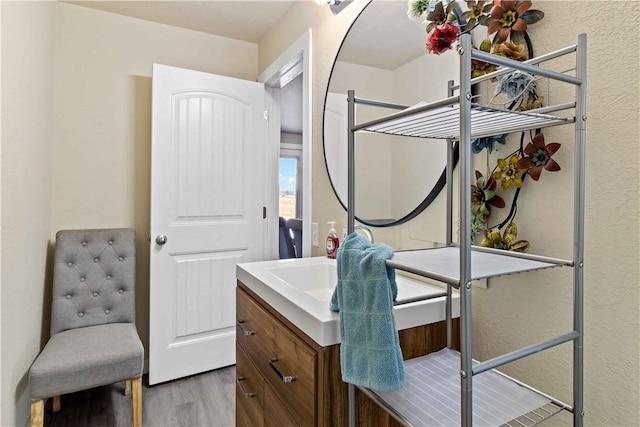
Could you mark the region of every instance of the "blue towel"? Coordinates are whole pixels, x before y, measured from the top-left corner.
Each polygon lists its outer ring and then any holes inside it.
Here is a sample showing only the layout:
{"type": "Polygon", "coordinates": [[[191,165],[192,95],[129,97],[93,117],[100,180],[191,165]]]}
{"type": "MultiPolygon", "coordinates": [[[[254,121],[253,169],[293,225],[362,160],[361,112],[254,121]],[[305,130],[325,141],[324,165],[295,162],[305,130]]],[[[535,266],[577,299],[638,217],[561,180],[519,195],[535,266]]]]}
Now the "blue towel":
{"type": "Polygon", "coordinates": [[[385,244],[372,244],[366,239],[354,232],[347,236],[337,252],[337,268],[338,282],[330,303],[330,310],[340,312],[341,354],[342,381],[380,391],[398,390],[404,386],[404,365],[393,313],[393,302],[397,295],[397,286],[395,280],[395,269],[387,267],[385,261],[393,256],[393,249],[385,244]]]}

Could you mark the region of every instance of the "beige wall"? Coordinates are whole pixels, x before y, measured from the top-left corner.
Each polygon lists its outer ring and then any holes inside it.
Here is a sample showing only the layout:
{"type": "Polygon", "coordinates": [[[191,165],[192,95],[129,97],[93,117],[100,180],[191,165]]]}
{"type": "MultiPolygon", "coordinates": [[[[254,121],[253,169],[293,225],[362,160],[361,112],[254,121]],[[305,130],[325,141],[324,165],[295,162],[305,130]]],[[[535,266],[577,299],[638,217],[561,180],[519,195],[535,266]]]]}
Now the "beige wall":
{"type": "MultiPolygon", "coordinates": [[[[2,280],[1,276],[2,268],[2,234],[1,230],[2,218],[2,199],[1,195],[2,183],[2,175],[0,171],[0,295],[1,293],[1,286],[2,280]]],[[[2,304],[0,299],[0,384],[2,384],[3,373],[2,364],[2,349],[1,340],[2,334],[1,330],[2,312],[2,304]]],[[[2,95],[2,85],[1,81],[2,75],[2,50],[0,46],[0,101],[2,95]]],[[[0,120],[0,166],[2,163],[2,152],[1,148],[2,144],[2,120],[0,120]]],[[[0,4],[0,36],[2,33],[2,7],[0,4]]],[[[1,399],[0,397],[0,423],[3,420],[2,415],[3,413],[1,399]]],[[[0,102],[0,117],[2,117],[2,103],[0,102]]],[[[3,391],[0,385],[0,396],[2,396],[3,391]]]]}
{"type": "Polygon", "coordinates": [[[27,409],[30,402],[27,373],[30,365],[40,350],[44,333],[48,333],[49,306],[43,301],[50,301],[50,292],[44,287],[48,277],[47,260],[50,250],[51,221],[52,133],[53,79],[55,3],[1,2],[2,15],[2,156],[1,173],[2,223],[1,320],[1,413],[0,426],[24,425],[28,417],[27,409]]]}
{"type": "Polygon", "coordinates": [[[258,77],[258,45],[130,18],[65,3],[2,3],[3,13],[2,41],[3,69],[2,231],[3,259],[2,282],[2,425],[23,425],[28,416],[27,369],[48,337],[50,293],[50,274],[47,268],[48,250],[57,230],[66,228],[133,227],[137,232],[137,327],[144,344],[148,349],[148,322],[149,266],[147,237],[149,233],[151,82],[152,63],[159,63],[251,80],[258,77]]]}
{"type": "MultiPolygon", "coordinates": [[[[585,424],[596,426],[640,426],[639,398],[640,394],[640,306],[639,157],[640,135],[638,122],[640,89],[638,76],[640,60],[640,31],[630,31],[619,34],[604,29],[613,27],[621,15],[630,22],[637,22],[640,17],[640,3],[634,2],[565,2],[534,2],[534,6],[546,12],[544,20],[530,27],[530,35],[537,54],[544,53],[575,43],[577,33],[588,33],[588,68],[585,241],[585,424]]],[[[568,270],[541,272],[491,281],[489,290],[476,292],[474,334],[478,357],[482,359],[506,350],[544,340],[571,330],[572,277],[568,270]]],[[[517,221],[520,237],[531,241],[532,252],[571,258],[571,222],[567,220],[572,213],[573,151],[573,126],[544,130],[546,142],[561,142],[562,148],[553,156],[561,165],[563,171],[542,175],[539,181],[521,193],[517,221]]],[[[571,402],[571,345],[566,345],[514,364],[508,372],[571,402]]]]}
{"type": "MultiPolygon", "coordinates": [[[[624,22],[638,22],[640,4],[636,2],[589,2],[539,1],[533,5],[545,12],[544,21],[530,27],[530,34],[537,53],[544,53],[574,43],[579,32],[589,33],[588,90],[588,126],[585,275],[585,426],[638,426],[640,418],[638,404],[640,379],[639,344],[640,289],[639,176],[638,86],[640,34],[633,30],[615,31],[624,15],[624,22]]],[[[571,329],[571,273],[567,270],[536,273],[492,281],[488,290],[474,290],[474,337],[477,357],[481,359],[561,334],[571,329]]],[[[260,44],[261,69],[308,26],[313,28],[313,127],[313,221],[320,223],[320,236],[327,234],[327,220],[346,221],[346,215],[335,199],[324,168],[322,146],[322,112],[325,90],[333,60],[349,22],[363,6],[357,1],[337,16],[317,11],[304,4],[296,5],[280,26],[260,44]]],[[[543,175],[542,181],[522,195],[518,220],[521,237],[531,240],[535,253],[571,257],[571,204],[572,160],[572,126],[545,131],[549,141],[560,141],[564,146],[556,155],[563,169],[560,173],[543,175]]],[[[510,372],[546,391],[571,402],[571,347],[567,345],[513,364],[510,372]]],[[[422,238],[419,218],[405,226],[374,230],[377,241],[393,241],[399,232],[407,239],[422,238]]],[[[554,423],[571,424],[565,415],[554,423]]]]}
{"type": "Polygon", "coordinates": [[[137,232],[137,326],[143,342],[148,350],[149,286],[149,237],[151,127],[151,75],[153,62],[250,80],[255,80],[258,76],[256,44],[182,29],[68,4],[61,3],[56,7],[58,12],[55,80],[55,147],[53,161],[53,202],[52,229],[106,227],[134,227],[137,232]]]}

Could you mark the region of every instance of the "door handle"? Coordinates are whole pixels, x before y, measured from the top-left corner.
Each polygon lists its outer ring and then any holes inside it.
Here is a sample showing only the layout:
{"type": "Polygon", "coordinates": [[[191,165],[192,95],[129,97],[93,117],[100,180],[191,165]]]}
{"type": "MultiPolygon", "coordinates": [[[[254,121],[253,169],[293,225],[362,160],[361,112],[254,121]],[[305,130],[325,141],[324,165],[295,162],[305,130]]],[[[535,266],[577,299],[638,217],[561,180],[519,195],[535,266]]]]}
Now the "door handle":
{"type": "Polygon", "coordinates": [[[166,241],[168,240],[166,235],[161,234],[157,236],[156,236],[155,240],[156,244],[161,245],[163,245],[168,242],[166,241]]]}

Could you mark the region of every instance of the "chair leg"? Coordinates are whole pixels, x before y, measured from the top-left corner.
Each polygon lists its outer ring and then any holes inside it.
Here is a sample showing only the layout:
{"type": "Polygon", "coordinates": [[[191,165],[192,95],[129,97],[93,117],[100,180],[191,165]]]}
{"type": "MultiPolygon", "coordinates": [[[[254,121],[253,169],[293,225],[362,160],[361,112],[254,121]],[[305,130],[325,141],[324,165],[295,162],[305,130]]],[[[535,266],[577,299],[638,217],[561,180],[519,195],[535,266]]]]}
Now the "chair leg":
{"type": "Polygon", "coordinates": [[[124,395],[127,396],[131,394],[131,380],[126,380],[125,382],[125,386],[124,395]]]}
{"type": "Polygon", "coordinates": [[[142,427],[142,377],[138,378],[131,379],[132,382],[133,396],[132,395],[133,405],[133,427],[142,427]]]}
{"type": "Polygon", "coordinates": [[[55,396],[53,396],[53,412],[55,413],[60,411],[61,409],[61,396],[59,395],[55,396]]]}
{"type": "Polygon", "coordinates": [[[31,427],[42,427],[44,423],[44,400],[39,400],[31,403],[31,416],[30,414],[31,422],[31,427]]]}

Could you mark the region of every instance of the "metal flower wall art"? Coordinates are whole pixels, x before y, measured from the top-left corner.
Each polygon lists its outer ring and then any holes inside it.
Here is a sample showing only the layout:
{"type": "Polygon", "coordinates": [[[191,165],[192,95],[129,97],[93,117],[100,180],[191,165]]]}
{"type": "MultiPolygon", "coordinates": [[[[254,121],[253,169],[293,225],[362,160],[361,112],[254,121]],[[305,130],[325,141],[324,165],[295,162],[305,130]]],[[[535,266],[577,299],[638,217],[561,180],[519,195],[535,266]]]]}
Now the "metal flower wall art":
{"type": "MultiPolygon", "coordinates": [[[[478,182],[471,185],[472,203],[472,224],[472,237],[474,238],[484,230],[484,238],[481,242],[482,246],[491,247],[513,251],[526,252],[529,248],[529,243],[525,240],[516,241],[517,227],[514,221],[517,211],[519,197],[528,176],[535,182],[539,181],[543,170],[550,172],[560,171],[561,167],[552,157],[560,148],[562,144],[555,142],[546,145],[544,135],[540,133],[535,134],[529,143],[524,146],[524,141],[528,133],[522,133],[519,147],[514,151],[503,158],[498,158],[486,184],[478,182]],[[509,192],[513,192],[509,211],[504,219],[498,223],[490,222],[493,213],[487,204],[495,208],[506,208],[505,198],[509,192]],[[480,204],[480,196],[485,197],[480,204]],[[500,234],[501,229],[505,229],[504,234],[500,234]]],[[[480,180],[482,173],[476,170],[476,178],[480,180]]]]}
{"type": "Polygon", "coordinates": [[[440,54],[447,50],[451,49],[456,39],[452,34],[472,31],[478,25],[486,26],[488,35],[494,34],[492,44],[497,45],[508,42],[515,46],[525,43],[526,31],[529,25],[533,24],[543,19],[544,13],[538,10],[531,9],[533,2],[526,0],[470,0],[466,1],[468,10],[464,11],[460,10],[455,0],[409,0],[408,16],[412,18],[424,17],[426,25],[427,37],[426,48],[431,53],[440,54]]]}
{"type": "MultiPolygon", "coordinates": [[[[508,151],[507,155],[497,159],[484,175],[479,171],[475,171],[475,182],[471,182],[472,214],[472,239],[483,235],[480,245],[512,251],[525,252],[529,250],[529,241],[517,239],[518,228],[514,221],[517,214],[519,195],[528,182],[540,182],[543,173],[560,171],[560,166],[552,157],[562,147],[558,142],[546,143],[544,135],[538,129],[535,133],[521,133],[519,146],[513,150],[508,150],[510,135],[503,134],[480,138],[471,141],[473,154],[486,153],[487,157],[498,149],[508,151]],[[501,220],[496,221],[495,217],[508,210],[501,220]],[[509,206],[505,200],[510,200],[509,206]]],[[[470,0],[466,2],[467,10],[462,10],[455,0],[409,0],[408,16],[413,19],[424,18],[427,32],[426,47],[427,52],[438,55],[453,48],[461,34],[471,32],[478,26],[485,26],[488,36],[476,49],[518,61],[525,61],[534,54],[532,44],[527,32],[528,26],[543,20],[544,12],[533,9],[531,0],[470,0]]],[[[515,71],[491,80],[494,84],[493,97],[484,103],[493,107],[521,111],[533,110],[543,105],[544,97],[538,95],[535,76],[525,72],[515,71]]],[[[472,60],[471,78],[475,78],[496,71],[496,65],[477,60],[472,60]]]]}

